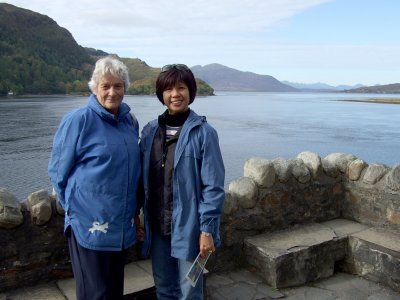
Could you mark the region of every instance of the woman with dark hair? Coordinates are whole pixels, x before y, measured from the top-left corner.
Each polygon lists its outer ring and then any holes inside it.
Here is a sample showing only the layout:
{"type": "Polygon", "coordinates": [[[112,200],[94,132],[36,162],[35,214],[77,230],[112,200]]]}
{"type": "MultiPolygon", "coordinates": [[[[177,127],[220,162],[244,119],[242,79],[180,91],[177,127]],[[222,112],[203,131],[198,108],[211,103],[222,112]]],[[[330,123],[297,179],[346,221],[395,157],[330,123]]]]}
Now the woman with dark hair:
{"type": "Polygon", "coordinates": [[[63,119],[55,136],[48,172],[59,202],[65,211],[65,222],[64,231],[68,239],[71,261],[76,284],[76,295],[78,300],[89,299],[105,299],[114,300],[123,298],[124,269],[126,249],[135,244],[138,219],[138,211],[137,192],[141,170],[140,153],[138,142],[138,125],[136,119],[132,117],[129,106],[123,102],[124,95],[129,86],[128,69],[121,61],[110,56],[97,60],[89,85],[92,93],[89,97],[87,106],[68,113],[63,119]]]}
{"type": "Polygon", "coordinates": [[[146,238],[144,244],[145,253],[151,252],[154,279],[158,299],[203,299],[202,273],[194,288],[185,277],[198,254],[205,257],[220,244],[219,225],[224,196],[224,179],[225,173],[217,133],[207,122],[205,117],[198,115],[188,107],[195,99],[197,88],[195,79],[190,69],[186,65],[174,64],[162,67],[156,83],[156,94],[161,103],[167,107],[166,111],[155,120],[148,123],[142,131],[141,140],[144,191],[145,195],[144,207],[146,238]]]}

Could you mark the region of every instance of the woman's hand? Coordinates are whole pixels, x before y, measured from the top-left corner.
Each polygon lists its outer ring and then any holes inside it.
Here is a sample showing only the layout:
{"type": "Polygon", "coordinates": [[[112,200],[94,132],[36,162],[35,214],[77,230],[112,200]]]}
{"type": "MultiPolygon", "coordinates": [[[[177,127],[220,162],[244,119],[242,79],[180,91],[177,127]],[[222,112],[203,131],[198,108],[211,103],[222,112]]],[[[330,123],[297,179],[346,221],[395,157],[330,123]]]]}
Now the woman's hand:
{"type": "Polygon", "coordinates": [[[199,239],[199,243],[200,253],[201,257],[205,258],[207,256],[208,252],[214,252],[215,250],[215,248],[212,235],[207,235],[203,233],[201,233],[199,239]]]}

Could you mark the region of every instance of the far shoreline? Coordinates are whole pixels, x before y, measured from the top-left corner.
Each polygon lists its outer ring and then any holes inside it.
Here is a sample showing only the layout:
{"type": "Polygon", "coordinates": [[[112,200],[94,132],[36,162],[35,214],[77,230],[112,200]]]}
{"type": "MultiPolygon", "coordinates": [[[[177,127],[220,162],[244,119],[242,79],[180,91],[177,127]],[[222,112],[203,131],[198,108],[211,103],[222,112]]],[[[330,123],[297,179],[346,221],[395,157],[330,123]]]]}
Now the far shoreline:
{"type": "Polygon", "coordinates": [[[400,98],[369,98],[367,99],[346,99],[336,100],[339,101],[356,102],[375,103],[394,104],[400,104],[400,98]]]}

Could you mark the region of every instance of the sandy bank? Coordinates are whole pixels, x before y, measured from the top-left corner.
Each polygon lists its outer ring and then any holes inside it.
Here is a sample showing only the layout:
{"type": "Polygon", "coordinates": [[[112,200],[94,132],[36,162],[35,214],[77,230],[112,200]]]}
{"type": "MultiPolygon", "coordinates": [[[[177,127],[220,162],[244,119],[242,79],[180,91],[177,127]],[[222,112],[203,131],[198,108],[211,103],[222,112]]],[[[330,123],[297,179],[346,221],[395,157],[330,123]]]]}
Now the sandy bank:
{"type": "Polygon", "coordinates": [[[370,98],[368,99],[355,99],[337,100],[340,101],[358,102],[377,103],[396,104],[400,104],[400,98],[370,98]]]}

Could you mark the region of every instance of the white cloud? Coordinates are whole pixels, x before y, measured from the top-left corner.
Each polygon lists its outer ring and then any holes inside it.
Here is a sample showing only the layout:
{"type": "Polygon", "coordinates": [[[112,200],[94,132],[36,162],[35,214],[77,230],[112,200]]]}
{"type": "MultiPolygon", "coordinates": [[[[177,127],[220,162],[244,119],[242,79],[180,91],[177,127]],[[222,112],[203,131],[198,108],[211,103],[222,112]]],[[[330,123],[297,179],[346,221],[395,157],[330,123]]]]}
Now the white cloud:
{"type": "Polygon", "coordinates": [[[236,34],[242,32],[255,32],[264,31],[290,17],[314,6],[329,2],[333,0],[267,0],[263,1],[255,0],[225,0],[221,1],[209,0],[194,0],[190,1],[182,0],[167,1],[163,0],[143,1],[133,1],[125,0],[121,1],[63,0],[54,1],[44,0],[29,1],[23,0],[11,0],[10,3],[46,14],[53,18],[62,26],[66,27],[76,35],[87,36],[98,32],[91,32],[91,27],[103,27],[105,31],[112,30],[112,28],[127,29],[139,34],[143,30],[147,31],[150,27],[155,32],[163,32],[167,34],[192,33],[202,33],[215,34],[226,33],[236,34]]]}
{"type": "Polygon", "coordinates": [[[152,61],[157,65],[166,63],[170,60],[184,59],[188,64],[193,64],[193,56],[199,59],[198,63],[207,63],[218,60],[222,57],[240,55],[240,47],[245,51],[259,43],[259,37],[247,38],[272,29],[293,16],[307,9],[331,1],[329,0],[268,0],[264,1],[254,0],[215,1],[207,0],[199,0],[187,1],[183,0],[167,1],[162,0],[144,1],[93,1],[89,0],[79,1],[68,1],[64,0],[52,1],[41,0],[35,1],[26,1],[16,0],[10,2],[47,14],[61,26],[67,28],[81,45],[119,54],[121,56],[137,57],[152,61]],[[209,57],[206,61],[200,58],[209,57]]]}

